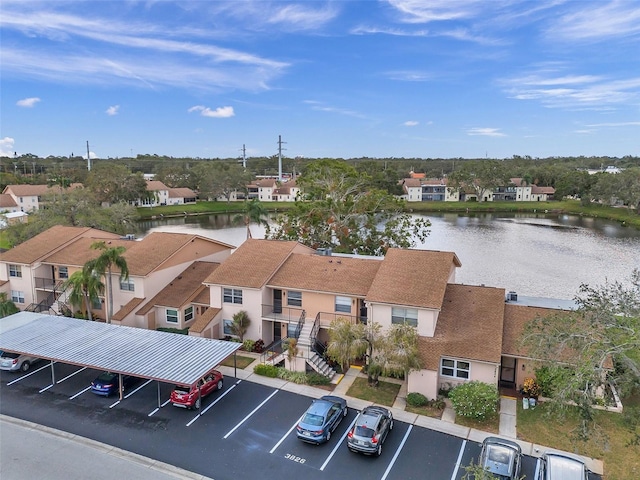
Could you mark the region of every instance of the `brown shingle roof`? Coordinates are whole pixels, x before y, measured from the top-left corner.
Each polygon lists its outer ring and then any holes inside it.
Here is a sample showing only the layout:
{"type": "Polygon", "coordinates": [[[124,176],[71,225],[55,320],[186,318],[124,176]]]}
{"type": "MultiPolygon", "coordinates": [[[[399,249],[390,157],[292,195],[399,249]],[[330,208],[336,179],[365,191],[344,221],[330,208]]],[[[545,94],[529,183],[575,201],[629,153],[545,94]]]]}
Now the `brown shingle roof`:
{"type": "MultiPolygon", "coordinates": [[[[86,227],[55,226],[1,254],[0,255],[0,261],[27,264],[31,264],[51,254],[61,247],[67,245],[83,236],[91,237],[88,241],[92,242],[99,238],[102,239],[110,239],[119,238],[117,235],[86,227]]],[[[70,263],[69,265],[77,265],[70,263]]]]}
{"type": "Polygon", "coordinates": [[[113,315],[112,320],[122,321],[130,313],[142,303],[146,299],[144,298],[136,297],[131,300],[113,315]]]}
{"type": "Polygon", "coordinates": [[[47,186],[49,185],[32,185],[28,184],[8,185],[4,188],[4,193],[10,191],[17,196],[41,196],[52,193],[59,193],[83,187],[82,183],[72,183],[68,188],[63,190],[59,185],[47,186]]]}
{"type": "Polygon", "coordinates": [[[502,339],[500,334],[503,324],[504,289],[456,284],[448,284],[437,323],[434,337],[420,337],[419,344],[420,353],[426,369],[438,371],[441,356],[443,356],[496,363],[500,363],[502,351],[502,339]]]}
{"type": "Polygon", "coordinates": [[[201,333],[222,310],[219,308],[215,308],[211,307],[206,310],[201,316],[196,319],[189,329],[189,333],[201,333]]]}
{"type": "Polygon", "coordinates": [[[365,297],[382,261],[374,259],[362,259],[331,256],[323,256],[315,254],[292,254],[272,278],[268,282],[269,286],[277,288],[293,288],[299,290],[340,293],[365,297]]]}
{"type": "Polygon", "coordinates": [[[560,310],[545,308],[516,305],[509,303],[505,303],[504,311],[503,342],[503,352],[505,355],[518,356],[528,356],[528,349],[520,345],[520,340],[526,324],[534,319],[538,317],[546,317],[563,312],[560,310]]]}
{"type": "Polygon", "coordinates": [[[178,308],[183,306],[204,290],[209,290],[203,284],[203,280],[219,267],[219,263],[195,261],[156,295],[143,306],[140,310],[135,313],[138,315],[144,315],[157,305],[178,308]]]}
{"type": "Polygon", "coordinates": [[[0,194],[0,208],[6,208],[17,207],[17,204],[11,195],[7,194],[0,194]]]}
{"type": "Polygon", "coordinates": [[[211,284],[237,286],[251,288],[262,288],[299,244],[293,241],[264,240],[260,239],[248,239],[233,252],[216,271],[206,279],[204,283],[211,284]]]}
{"type": "Polygon", "coordinates": [[[163,182],[156,180],[148,180],[147,182],[146,189],[149,191],[170,190],[169,189],[163,182]]]}
{"type": "Polygon", "coordinates": [[[172,198],[195,198],[196,196],[195,192],[192,190],[188,188],[172,188],[170,189],[169,190],[169,197],[172,198]]]}
{"type": "Polygon", "coordinates": [[[418,307],[440,309],[450,275],[453,269],[462,265],[455,254],[456,253],[424,250],[405,250],[393,248],[388,250],[365,300],[379,303],[398,304],[418,307]]]}

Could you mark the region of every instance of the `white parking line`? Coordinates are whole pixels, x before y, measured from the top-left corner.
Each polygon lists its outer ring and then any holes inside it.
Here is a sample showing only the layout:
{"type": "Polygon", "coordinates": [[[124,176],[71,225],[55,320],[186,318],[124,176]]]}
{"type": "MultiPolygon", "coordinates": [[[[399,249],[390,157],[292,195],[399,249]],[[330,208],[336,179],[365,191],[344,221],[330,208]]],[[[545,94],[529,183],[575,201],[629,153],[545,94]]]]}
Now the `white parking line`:
{"type": "Polygon", "coordinates": [[[292,426],[285,434],[276,444],[270,451],[269,453],[272,454],[289,435],[293,430],[302,420],[304,416],[304,413],[292,426]]]}
{"type": "Polygon", "coordinates": [[[50,364],[46,364],[38,369],[33,371],[14,380],[6,384],[9,386],[38,372],[51,366],[50,364]]]}
{"type": "Polygon", "coordinates": [[[539,457],[536,462],[536,467],[535,471],[534,476],[533,478],[537,479],[539,475],[539,472],[541,463],[541,459],[539,457]]]}
{"type": "Polygon", "coordinates": [[[338,449],[343,443],[348,433],[353,427],[354,426],[358,416],[356,414],[356,416],[348,428],[344,433],[330,454],[320,468],[322,472],[326,466],[332,458],[338,449]]]}
{"type": "Polygon", "coordinates": [[[269,400],[277,393],[278,393],[278,390],[276,390],[262,402],[250,413],[240,422],[222,438],[226,439],[237,429],[246,421],[257,411],[269,400]]]}
{"type": "Polygon", "coordinates": [[[40,390],[39,389],[39,393],[42,393],[47,390],[54,386],[55,385],[51,384],[46,387],[40,390]]]}
{"type": "Polygon", "coordinates": [[[198,418],[205,413],[225,396],[232,390],[240,383],[240,380],[233,385],[227,390],[222,394],[218,396],[218,398],[209,405],[198,415],[194,418],[188,423],[186,425],[187,427],[194,423],[198,418]]]}
{"type": "Polygon", "coordinates": [[[464,451],[466,447],[467,440],[464,440],[462,443],[455,467],[451,477],[451,480],[455,480],[457,476],[459,468],[460,468],[461,461],[464,451]]]}
{"type": "Polygon", "coordinates": [[[118,400],[116,402],[109,406],[110,409],[113,408],[119,404],[122,401],[118,400]]]}
{"type": "Polygon", "coordinates": [[[58,381],[55,383],[60,383],[85,370],[88,368],[86,367],[84,367],[80,369],[58,381]]]}
{"type": "Polygon", "coordinates": [[[69,400],[73,400],[74,399],[80,395],[90,390],[91,386],[88,387],[74,395],[70,397],[69,396],[69,400]]]}
{"type": "Polygon", "coordinates": [[[128,398],[143,388],[147,385],[153,381],[151,380],[149,380],[125,396],[123,397],[126,399],[128,398]]]}
{"type": "Polygon", "coordinates": [[[413,425],[409,425],[409,427],[404,437],[394,455],[384,474],[381,479],[381,480],[385,480],[390,472],[405,443],[406,443],[408,437],[412,429],[413,425]]]}

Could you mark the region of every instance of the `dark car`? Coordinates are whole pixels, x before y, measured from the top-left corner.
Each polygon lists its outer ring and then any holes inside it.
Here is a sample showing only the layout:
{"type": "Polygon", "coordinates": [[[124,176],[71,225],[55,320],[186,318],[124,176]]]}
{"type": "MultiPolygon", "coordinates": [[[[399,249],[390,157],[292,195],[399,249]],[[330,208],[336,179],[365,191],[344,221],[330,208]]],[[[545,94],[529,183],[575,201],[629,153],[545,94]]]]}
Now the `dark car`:
{"type": "MultiPolygon", "coordinates": [[[[118,373],[106,372],[102,372],[91,384],[91,391],[97,395],[108,396],[119,392],[119,380],[120,376],[118,373]]],[[[135,377],[127,375],[122,375],[123,391],[129,388],[135,381],[135,377]]]]}
{"type": "Polygon", "coordinates": [[[584,462],[580,457],[562,452],[546,452],[541,458],[536,480],[588,480],[588,470],[584,462]]]}
{"type": "Polygon", "coordinates": [[[348,413],[346,400],[336,396],[324,396],[319,399],[314,400],[296,427],[296,433],[298,438],[303,441],[310,443],[320,444],[329,440],[332,433],[341,421],[348,413]]]}
{"type": "Polygon", "coordinates": [[[368,406],[359,413],[354,425],[347,435],[347,446],[353,452],[359,452],[367,454],[375,454],[379,456],[382,452],[382,445],[386,439],[388,434],[393,428],[393,418],[392,414],[388,409],[377,406],[368,406]]]}
{"type": "Polygon", "coordinates": [[[521,447],[515,442],[497,437],[488,437],[483,441],[480,459],[480,465],[495,477],[501,480],[515,480],[519,478],[521,463],[521,447]]]}
{"type": "Polygon", "coordinates": [[[201,399],[207,396],[213,392],[223,388],[223,374],[216,370],[211,370],[199,380],[196,384],[189,386],[176,386],[170,395],[170,399],[173,406],[190,409],[199,409],[201,405],[201,399]]]}

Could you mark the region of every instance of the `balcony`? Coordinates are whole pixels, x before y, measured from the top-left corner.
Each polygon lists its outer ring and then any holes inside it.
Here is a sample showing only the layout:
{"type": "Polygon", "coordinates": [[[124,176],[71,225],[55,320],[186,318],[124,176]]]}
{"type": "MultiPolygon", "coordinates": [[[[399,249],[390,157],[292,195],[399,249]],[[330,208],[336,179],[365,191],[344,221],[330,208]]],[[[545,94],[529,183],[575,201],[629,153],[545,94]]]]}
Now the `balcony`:
{"type": "Polygon", "coordinates": [[[268,305],[262,304],[262,318],[279,322],[298,322],[304,309],[298,307],[292,307],[276,305],[268,305]]]}
{"type": "Polygon", "coordinates": [[[35,288],[38,289],[48,291],[54,291],[58,283],[55,279],[49,278],[35,277],[35,288]]]}

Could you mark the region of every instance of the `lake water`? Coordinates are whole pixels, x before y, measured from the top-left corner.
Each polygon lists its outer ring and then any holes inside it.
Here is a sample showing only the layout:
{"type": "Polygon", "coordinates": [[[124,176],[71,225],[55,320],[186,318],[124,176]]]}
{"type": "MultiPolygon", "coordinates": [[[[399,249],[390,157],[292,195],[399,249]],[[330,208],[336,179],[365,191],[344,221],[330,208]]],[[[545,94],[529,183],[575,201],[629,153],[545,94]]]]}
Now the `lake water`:
{"type": "MultiPolygon", "coordinates": [[[[455,252],[462,264],[455,277],[458,283],[493,286],[516,292],[520,295],[570,299],[577,295],[581,284],[597,286],[609,281],[628,281],[634,268],[640,269],[640,230],[623,227],[614,222],[577,216],[564,215],[556,216],[537,214],[481,214],[469,216],[454,214],[424,214],[432,223],[429,238],[417,248],[455,252]]],[[[153,231],[182,232],[194,233],[237,246],[246,239],[246,227],[232,224],[231,215],[211,215],[166,219],[140,222],[144,234],[153,231]]],[[[251,229],[254,238],[264,238],[265,228],[252,224],[251,229]]],[[[424,280],[428,281],[429,273],[425,272],[424,280]]]]}

